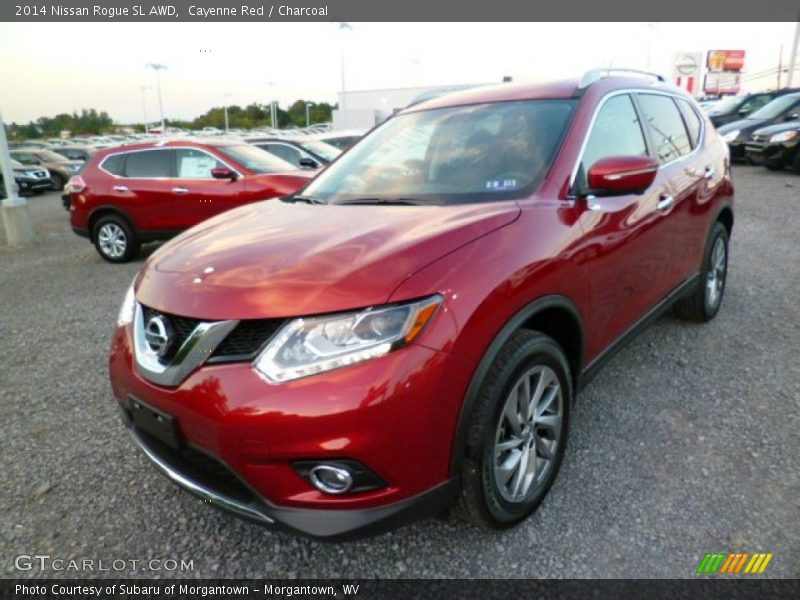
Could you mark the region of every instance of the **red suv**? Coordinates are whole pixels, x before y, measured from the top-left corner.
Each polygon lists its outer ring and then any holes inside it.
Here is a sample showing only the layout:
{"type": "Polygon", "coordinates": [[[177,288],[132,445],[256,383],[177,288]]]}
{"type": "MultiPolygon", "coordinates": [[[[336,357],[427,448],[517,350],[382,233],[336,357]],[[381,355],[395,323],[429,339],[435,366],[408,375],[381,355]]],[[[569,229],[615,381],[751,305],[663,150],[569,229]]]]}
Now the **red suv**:
{"type": "Polygon", "coordinates": [[[372,531],[457,506],[459,514],[483,526],[503,529],[532,513],[550,488],[563,458],[574,396],[625,341],[668,307],[695,321],[709,321],[720,309],[726,277],[729,238],[733,224],[733,188],[726,145],[690,97],[657,77],[609,74],[605,69],[575,81],[530,86],[506,85],[463,92],[416,105],[395,115],[346,152],[296,196],[228,211],[155,251],[130,287],[120,311],[108,364],[113,391],[134,441],[165,475],[196,495],[261,523],[281,525],[306,534],[330,538],[372,531]]]}
{"type": "Polygon", "coordinates": [[[141,242],[168,239],[176,234],[226,210],[248,203],[293,193],[307,184],[315,172],[304,171],[264,151],[244,143],[218,141],[201,143],[187,140],[176,140],[111,148],[93,155],[80,174],[71,178],[65,190],[70,194],[70,218],[73,231],[93,242],[102,258],[117,263],[129,261],[137,255],[141,242]]]}

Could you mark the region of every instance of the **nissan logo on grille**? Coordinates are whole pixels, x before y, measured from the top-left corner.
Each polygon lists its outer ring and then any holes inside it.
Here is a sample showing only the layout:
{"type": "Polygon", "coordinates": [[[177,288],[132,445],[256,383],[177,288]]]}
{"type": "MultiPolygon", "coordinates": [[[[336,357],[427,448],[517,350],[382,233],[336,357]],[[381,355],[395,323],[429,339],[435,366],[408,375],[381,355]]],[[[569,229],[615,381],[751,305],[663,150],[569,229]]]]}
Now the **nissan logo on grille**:
{"type": "Polygon", "coordinates": [[[144,334],[145,340],[150,350],[161,359],[166,356],[170,348],[172,340],[172,328],[168,320],[160,315],[154,315],[148,321],[145,327],[144,334]]]}

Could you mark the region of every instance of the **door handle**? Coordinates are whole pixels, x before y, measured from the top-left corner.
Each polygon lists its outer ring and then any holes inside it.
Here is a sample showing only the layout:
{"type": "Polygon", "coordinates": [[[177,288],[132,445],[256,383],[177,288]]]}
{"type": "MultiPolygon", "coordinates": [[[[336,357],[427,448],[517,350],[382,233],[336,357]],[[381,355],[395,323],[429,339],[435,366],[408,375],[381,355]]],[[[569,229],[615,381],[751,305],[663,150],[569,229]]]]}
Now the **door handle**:
{"type": "Polygon", "coordinates": [[[715,170],[712,166],[707,166],[704,171],[703,176],[704,179],[708,180],[712,180],[715,176],[715,170]]]}
{"type": "Polygon", "coordinates": [[[176,188],[172,188],[172,192],[176,194],[185,194],[189,193],[189,189],[182,187],[174,187],[176,188]]]}
{"type": "Polygon", "coordinates": [[[661,211],[665,211],[671,207],[674,203],[674,197],[669,194],[662,194],[659,199],[656,206],[657,210],[661,211]]]}
{"type": "Polygon", "coordinates": [[[114,191],[122,192],[126,192],[130,190],[129,189],[128,187],[124,185],[116,185],[112,187],[114,191]]]}

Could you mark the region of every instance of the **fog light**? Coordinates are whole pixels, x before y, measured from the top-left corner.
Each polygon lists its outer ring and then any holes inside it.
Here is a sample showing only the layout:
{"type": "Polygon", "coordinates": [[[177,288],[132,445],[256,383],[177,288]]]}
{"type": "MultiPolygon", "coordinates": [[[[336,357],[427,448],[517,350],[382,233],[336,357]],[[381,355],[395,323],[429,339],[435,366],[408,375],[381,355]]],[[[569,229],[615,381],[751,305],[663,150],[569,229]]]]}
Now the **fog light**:
{"type": "Polygon", "coordinates": [[[313,467],[309,473],[309,479],[314,486],[321,491],[330,494],[339,494],[347,492],[353,486],[353,477],[349,471],[340,467],[322,464],[313,467]]]}

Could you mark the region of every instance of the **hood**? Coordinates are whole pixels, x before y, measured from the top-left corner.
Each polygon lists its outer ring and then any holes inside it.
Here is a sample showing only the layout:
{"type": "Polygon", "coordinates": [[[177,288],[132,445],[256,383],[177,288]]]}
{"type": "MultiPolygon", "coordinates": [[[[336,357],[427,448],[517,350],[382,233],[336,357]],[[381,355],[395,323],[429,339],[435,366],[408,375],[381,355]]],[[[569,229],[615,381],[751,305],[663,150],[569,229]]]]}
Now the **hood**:
{"type": "Polygon", "coordinates": [[[792,121],[760,128],[754,131],[754,135],[772,135],[788,131],[796,130],[800,131],[800,122],[796,121],[792,121]]]}
{"type": "Polygon", "coordinates": [[[47,168],[54,169],[71,167],[76,166],[81,167],[86,164],[84,161],[72,160],[67,161],[51,162],[45,162],[41,165],[47,168]]]}
{"type": "Polygon", "coordinates": [[[278,195],[288,195],[296,192],[304,187],[315,177],[318,172],[317,170],[298,170],[281,173],[258,174],[247,177],[245,181],[248,187],[253,186],[268,189],[274,189],[278,191],[278,195]]]}
{"type": "Polygon", "coordinates": [[[744,132],[750,132],[770,122],[770,119],[755,119],[750,118],[746,119],[741,119],[725,124],[718,129],[718,133],[722,135],[737,129],[744,132]]]}
{"type": "Polygon", "coordinates": [[[426,265],[485,234],[513,222],[521,212],[515,202],[445,206],[358,206],[291,204],[273,200],[249,205],[224,213],[180,235],[151,256],[138,281],[136,299],[163,312],[211,320],[286,317],[348,310],[384,303],[399,284],[426,265]]]}

